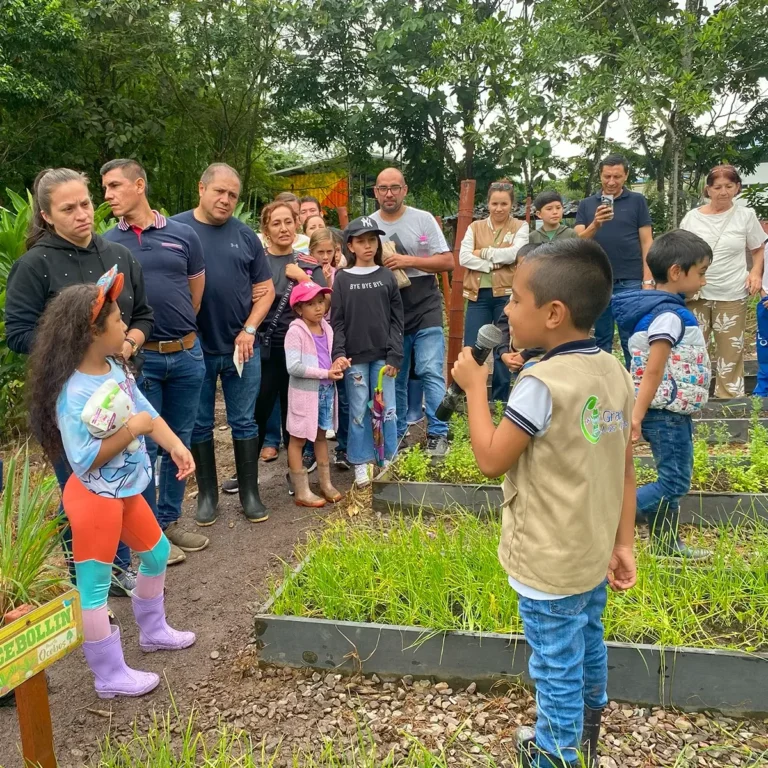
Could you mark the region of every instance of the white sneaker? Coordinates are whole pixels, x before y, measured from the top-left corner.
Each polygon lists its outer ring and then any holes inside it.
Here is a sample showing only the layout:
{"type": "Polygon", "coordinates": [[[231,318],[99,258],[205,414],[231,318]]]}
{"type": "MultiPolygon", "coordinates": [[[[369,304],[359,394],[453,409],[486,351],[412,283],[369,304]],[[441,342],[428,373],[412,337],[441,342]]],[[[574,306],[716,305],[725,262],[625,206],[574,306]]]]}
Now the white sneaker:
{"type": "Polygon", "coordinates": [[[330,429],[326,431],[326,439],[331,441],[336,440],[336,434],[334,430],[330,429]]]}
{"type": "Polygon", "coordinates": [[[364,488],[370,485],[371,481],[371,465],[367,464],[363,464],[359,465],[354,465],[355,481],[356,488],[364,488]]]}

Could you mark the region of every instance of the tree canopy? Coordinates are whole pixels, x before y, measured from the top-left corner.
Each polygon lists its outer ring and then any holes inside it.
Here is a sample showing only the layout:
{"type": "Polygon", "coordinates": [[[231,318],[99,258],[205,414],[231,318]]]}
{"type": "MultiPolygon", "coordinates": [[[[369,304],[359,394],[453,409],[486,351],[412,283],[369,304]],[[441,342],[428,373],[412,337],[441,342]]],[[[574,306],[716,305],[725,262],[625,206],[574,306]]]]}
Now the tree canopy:
{"type": "Polygon", "coordinates": [[[393,154],[404,167],[411,189],[428,201],[436,214],[452,210],[461,178],[476,177],[480,193],[494,177],[509,176],[519,183],[521,193],[531,193],[564,174],[574,196],[592,190],[598,158],[611,147],[610,123],[621,110],[631,121],[628,151],[636,174],[649,180],[659,213],[672,225],[697,196],[708,167],[725,160],[749,172],[768,157],[768,37],[768,7],[763,0],[724,0],[712,8],[701,0],[548,0],[544,3],[508,0],[237,0],[0,0],[0,188],[27,188],[40,168],[62,164],[87,171],[97,187],[99,165],[115,156],[135,156],[149,169],[153,202],[173,211],[193,205],[200,171],[211,161],[226,161],[242,171],[245,203],[251,208],[271,194],[269,171],[319,157],[342,156],[352,173],[376,168],[372,157],[393,154]],[[558,157],[553,149],[561,139],[580,146],[577,158],[558,157]]]}

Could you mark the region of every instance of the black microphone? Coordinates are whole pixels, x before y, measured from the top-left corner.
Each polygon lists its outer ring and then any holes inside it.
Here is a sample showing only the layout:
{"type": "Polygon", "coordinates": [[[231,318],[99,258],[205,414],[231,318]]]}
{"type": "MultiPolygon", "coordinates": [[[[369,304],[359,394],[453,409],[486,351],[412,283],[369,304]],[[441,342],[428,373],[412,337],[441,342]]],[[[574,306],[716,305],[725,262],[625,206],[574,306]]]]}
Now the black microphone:
{"type": "MultiPolygon", "coordinates": [[[[503,334],[500,328],[493,324],[486,324],[480,328],[475,344],[472,349],[473,358],[479,365],[483,365],[489,355],[503,340],[503,334]]],[[[437,419],[441,421],[448,421],[457,408],[464,393],[463,389],[454,381],[447,390],[445,395],[435,414],[437,419]]]]}

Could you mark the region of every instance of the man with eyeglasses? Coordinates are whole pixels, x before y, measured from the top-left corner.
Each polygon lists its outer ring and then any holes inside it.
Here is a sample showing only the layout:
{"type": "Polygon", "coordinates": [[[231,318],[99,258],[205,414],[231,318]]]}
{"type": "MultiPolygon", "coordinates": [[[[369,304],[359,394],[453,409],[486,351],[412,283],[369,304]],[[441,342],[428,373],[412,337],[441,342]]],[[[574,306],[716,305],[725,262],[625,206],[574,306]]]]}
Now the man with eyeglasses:
{"type": "MultiPolygon", "coordinates": [[[[403,204],[408,190],[403,174],[397,168],[387,168],[378,175],[374,192],[380,207],[372,216],[385,235],[384,240],[394,243],[397,253],[384,256],[384,265],[391,269],[404,269],[412,284],[402,290],[404,310],[404,360],[408,362],[413,354],[415,373],[423,386],[427,420],[427,450],[430,455],[440,457],[448,452],[448,425],[436,418],[435,413],[445,393],[444,363],[445,357],[442,298],[437,284],[436,274],[453,270],[453,258],[443,234],[432,214],[403,204]]],[[[398,439],[402,439],[407,429],[409,364],[403,364],[396,381],[397,400],[398,439]]]]}

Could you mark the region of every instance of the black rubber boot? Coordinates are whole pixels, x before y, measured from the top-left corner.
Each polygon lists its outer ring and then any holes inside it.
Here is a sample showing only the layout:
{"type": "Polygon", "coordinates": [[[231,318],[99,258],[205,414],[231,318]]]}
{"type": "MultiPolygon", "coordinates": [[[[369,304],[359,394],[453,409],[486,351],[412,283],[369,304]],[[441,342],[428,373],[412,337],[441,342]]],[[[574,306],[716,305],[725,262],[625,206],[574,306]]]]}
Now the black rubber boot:
{"type": "Polygon", "coordinates": [[[598,747],[603,709],[593,709],[585,705],[584,710],[584,721],[581,748],[584,763],[587,768],[597,768],[598,764],[598,747]]]}
{"type": "Polygon", "coordinates": [[[654,554],[663,557],[696,560],[703,560],[712,556],[710,550],[690,547],[683,542],[679,534],[679,509],[665,509],[660,509],[649,522],[652,550],[654,554]]]}
{"type": "Polygon", "coordinates": [[[258,480],[259,442],[257,437],[244,440],[233,440],[233,444],[238,482],[239,495],[244,515],[248,521],[256,523],[266,521],[270,515],[259,497],[258,480]]]}
{"type": "Polygon", "coordinates": [[[214,442],[211,438],[207,441],[190,445],[196,468],[195,472],[198,487],[197,506],[195,514],[196,525],[203,527],[212,525],[218,517],[218,486],[215,457],[214,442]]]}

